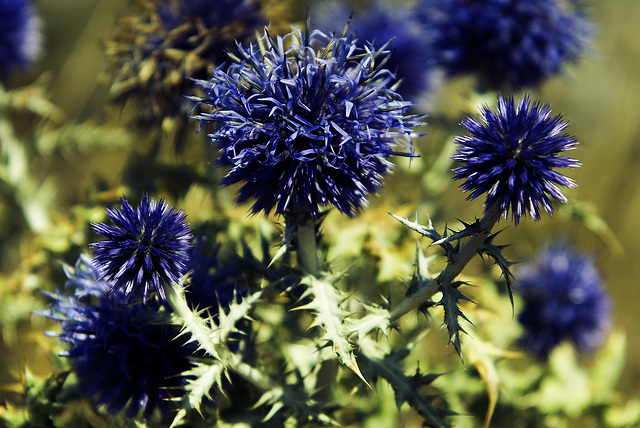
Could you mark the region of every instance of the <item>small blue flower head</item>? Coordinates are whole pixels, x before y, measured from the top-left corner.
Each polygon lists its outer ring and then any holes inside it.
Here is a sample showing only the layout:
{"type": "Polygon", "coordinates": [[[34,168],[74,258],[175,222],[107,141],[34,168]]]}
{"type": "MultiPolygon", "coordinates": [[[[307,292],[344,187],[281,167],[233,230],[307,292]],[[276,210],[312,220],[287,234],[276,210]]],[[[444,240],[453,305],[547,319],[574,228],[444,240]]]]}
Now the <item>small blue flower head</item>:
{"type": "Polygon", "coordinates": [[[393,167],[388,158],[396,153],[394,149],[398,143],[412,150],[412,138],[415,134],[411,127],[419,124],[418,118],[406,114],[411,104],[404,101],[390,86],[395,81],[392,73],[380,66],[388,54],[374,49],[368,45],[358,45],[352,35],[337,37],[315,30],[309,35],[297,29],[284,37],[271,38],[267,32],[257,46],[239,47],[239,55],[227,70],[215,69],[211,80],[198,82],[205,90],[205,97],[199,99],[203,112],[194,118],[212,122],[213,129],[210,137],[220,148],[219,164],[231,167],[222,184],[243,183],[238,198],[239,203],[254,199],[253,212],[299,213],[319,217],[321,208],[333,205],[341,212],[353,217],[367,202],[367,196],[378,191],[382,184],[382,177],[393,167]],[[204,111],[208,103],[210,111],[204,111]]]}
{"type": "Polygon", "coordinates": [[[353,2],[336,2],[324,3],[316,9],[317,15],[316,23],[318,28],[323,31],[340,33],[353,12],[352,18],[349,22],[349,30],[356,34],[358,40],[371,42],[376,48],[380,48],[387,44],[391,52],[385,65],[389,70],[395,73],[399,81],[398,92],[406,99],[416,100],[429,91],[430,73],[427,37],[423,29],[414,16],[414,12],[410,7],[400,4],[390,4],[381,0],[377,0],[366,4],[364,8],[354,11],[353,2]]]}
{"type": "Polygon", "coordinates": [[[28,0],[0,0],[0,77],[7,74],[16,67],[25,67],[35,59],[40,52],[41,44],[40,22],[28,0]]]}
{"type": "Polygon", "coordinates": [[[562,0],[486,0],[482,1],[460,0],[422,0],[419,4],[419,10],[426,28],[430,30],[431,51],[436,62],[451,76],[466,74],[475,74],[486,89],[499,89],[508,86],[514,89],[539,85],[546,79],[560,71],[565,63],[576,62],[589,43],[593,25],[586,19],[579,6],[574,2],[562,0]]]}
{"type": "Polygon", "coordinates": [[[127,300],[146,301],[157,291],[161,301],[165,301],[164,288],[179,281],[187,270],[187,262],[191,245],[191,229],[186,221],[186,215],[181,211],[169,208],[163,200],[156,202],[145,194],[138,207],[134,209],[125,198],[121,198],[121,208],[107,208],[107,213],[114,225],[110,226],[102,223],[92,224],[94,231],[107,239],[91,244],[95,262],[101,278],[113,284],[113,291],[123,290],[127,300]]]}
{"type": "Polygon", "coordinates": [[[141,13],[119,20],[119,30],[113,40],[105,43],[107,56],[111,61],[114,80],[110,90],[113,99],[122,103],[133,100],[139,102],[138,119],[141,123],[160,122],[167,117],[182,117],[187,109],[183,95],[191,86],[190,78],[205,78],[210,68],[218,66],[227,59],[226,50],[235,49],[236,40],[254,39],[256,31],[264,26],[266,21],[256,0],[141,0],[141,13]]]}
{"type": "Polygon", "coordinates": [[[545,359],[558,344],[564,341],[571,341],[580,352],[593,352],[602,342],[610,326],[611,308],[610,300],[603,287],[602,279],[591,258],[563,245],[548,248],[539,255],[538,259],[524,265],[517,275],[516,291],[523,298],[524,308],[517,318],[524,330],[521,340],[522,345],[534,356],[545,359]]]}
{"type": "Polygon", "coordinates": [[[456,137],[454,141],[459,147],[451,159],[465,164],[453,170],[455,179],[465,180],[461,187],[466,192],[471,190],[468,200],[486,193],[485,213],[496,203],[499,207],[505,220],[510,212],[517,226],[521,216],[529,215],[536,220],[540,219],[540,205],[550,214],[553,212],[552,201],[568,201],[558,186],[570,188],[577,187],[573,180],[557,172],[554,168],[571,168],[581,166],[577,160],[557,155],[575,148],[578,143],[576,138],[563,133],[568,124],[559,115],[552,118],[549,105],[542,106],[539,102],[532,104],[526,95],[517,105],[513,98],[506,99],[499,95],[498,107],[495,113],[486,105],[480,109],[480,120],[468,117],[461,123],[471,135],[456,137]]]}
{"type": "Polygon", "coordinates": [[[181,374],[193,367],[193,347],[185,344],[183,339],[177,339],[180,330],[172,325],[166,312],[158,311],[156,307],[140,305],[127,305],[122,290],[110,292],[111,285],[101,279],[95,263],[84,255],[78,261],[74,267],[64,266],[68,279],[66,287],[74,287],[74,293],[70,296],[46,293],[55,300],[43,314],[61,323],[62,331],[56,334],[69,348],[60,354],[70,359],[72,367],[77,376],[80,388],[88,395],[93,397],[98,405],[104,405],[108,411],[114,414],[124,410],[127,417],[141,416],[148,421],[157,408],[164,419],[168,416],[170,399],[184,394],[185,379],[181,374]]]}

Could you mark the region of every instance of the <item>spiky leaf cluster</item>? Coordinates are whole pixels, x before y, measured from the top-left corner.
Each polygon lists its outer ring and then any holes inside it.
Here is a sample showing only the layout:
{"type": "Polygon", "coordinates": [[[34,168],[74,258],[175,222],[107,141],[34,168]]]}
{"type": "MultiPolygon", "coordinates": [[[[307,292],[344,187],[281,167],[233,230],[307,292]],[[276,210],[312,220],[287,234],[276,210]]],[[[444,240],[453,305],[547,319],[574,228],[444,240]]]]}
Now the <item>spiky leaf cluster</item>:
{"type": "Polygon", "coordinates": [[[340,362],[349,368],[366,382],[359,369],[352,345],[348,339],[352,332],[346,323],[347,312],[341,308],[342,303],[345,298],[333,283],[337,279],[334,275],[321,278],[317,278],[313,276],[305,276],[301,282],[306,288],[300,299],[308,298],[309,301],[297,309],[311,310],[314,314],[315,319],[313,325],[322,328],[323,334],[321,340],[331,345],[340,362]]]}
{"type": "Polygon", "coordinates": [[[429,308],[438,305],[444,308],[444,323],[448,332],[450,341],[461,357],[461,333],[466,333],[459,321],[470,321],[462,312],[459,302],[470,301],[458,288],[466,282],[454,280],[468,261],[475,254],[468,254],[471,248],[481,256],[488,256],[493,259],[500,268],[504,276],[510,298],[513,306],[512,290],[513,278],[510,268],[513,264],[503,256],[502,251],[506,246],[499,246],[492,243],[497,234],[488,235],[488,231],[483,229],[483,222],[477,220],[473,223],[462,222],[464,227],[457,231],[445,227],[445,231],[442,235],[434,228],[430,218],[428,225],[422,225],[416,221],[413,221],[391,214],[395,218],[409,228],[432,240],[432,245],[438,245],[442,247],[447,257],[448,265],[439,275],[433,276],[429,273],[428,262],[419,247],[417,251],[416,271],[407,290],[407,299],[419,292],[424,294],[427,299],[439,291],[443,294],[439,302],[425,301],[418,308],[426,314],[429,308]],[[454,265],[458,265],[454,273],[448,272],[454,265]],[[471,240],[478,240],[477,244],[469,247],[471,240]],[[467,240],[466,245],[462,244],[462,240],[467,240]],[[459,262],[464,258],[464,263],[459,262]]]}
{"type": "Polygon", "coordinates": [[[406,113],[411,105],[390,88],[395,79],[391,72],[381,67],[388,53],[373,50],[369,44],[359,44],[351,33],[340,38],[314,30],[310,35],[296,29],[285,37],[272,38],[267,31],[258,44],[239,48],[239,55],[227,69],[215,69],[211,81],[199,81],[207,96],[197,99],[204,111],[194,117],[212,125],[210,138],[220,149],[219,164],[231,167],[222,184],[242,183],[238,196],[238,202],[253,200],[252,212],[307,213],[318,218],[323,207],[332,206],[351,217],[366,205],[368,195],[376,193],[382,185],[382,178],[392,167],[389,158],[398,144],[410,150],[417,118],[406,113]]]}
{"type": "Polygon", "coordinates": [[[445,419],[455,413],[445,408],[436,406],[433,402],[440,396],[435,394],[427,394],[422,390],[440,376],[436,374],[422,374],[418,368],[413,375],[407,375],[400,364],[409,354],[408,348],[398,351],[387,354],[382,358],[375,358],[362,355],[366,374],[370,379],[382,378],[390,384],[395,394],[396,404],[399,410],[404,403],[408,404],[424,418],[423,426],[446,428],[451,426],[445,419]]]}

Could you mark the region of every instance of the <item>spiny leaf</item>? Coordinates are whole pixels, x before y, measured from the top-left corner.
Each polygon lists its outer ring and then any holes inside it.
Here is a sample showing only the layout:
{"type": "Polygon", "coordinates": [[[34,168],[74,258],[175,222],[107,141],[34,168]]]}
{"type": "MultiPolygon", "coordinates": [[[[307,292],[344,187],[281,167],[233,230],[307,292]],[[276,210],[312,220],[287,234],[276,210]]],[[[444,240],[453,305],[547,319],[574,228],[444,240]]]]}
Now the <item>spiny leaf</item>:
{"type": "Polygon", "coordinates": [[[222,387],[222,377],[226,372],[225,368],[218,361],[214,360],[208,364],[199,363],[193,368],[182,375],[189,379],[185,387],[187,394],[180,400],[182,404],[171,425],[172,428],[186,424],[185,418],[190,410],[194,409],[199,411],[201,402],[204,397],[211,399],[210,392],[213,387],[217,386],[221,391],[222,387]]]}
{"type": "Polygon", "coordinates": [[[306,276],[300,282],[308,287],[302,297],[311,300],[307,304],[295,309],[302,310],[312,310],[315,314],[315,319],[312,325],[320,327],[324,330],[323,340],[329,342],[340,361],[355,373],[368,385],[357,364],[352,347],[348,339],[351,331],[346,323],[347,313],[341,309],[341,304],[344,299],[343,294],[332,283],[337,278],[328,276],[320,279],[313,276],[306,276]]]}
{"type": "Polygon", "coordinates": [[[388,309],[372,305],[363,304],[368,313],[363,318],[348,322],[349,328],[348,326],[349,331],[358,334],[358,341],[361,342],[364,336],[375,330],[381,330],[387,337],[391,324],[391,323],[388,309]]]}
{"type": "Polygon", "coordinates": [[[361,355],[367,363],[367,375],[381,377],[387,381],[393,389],[395,394],[398,409],[406,402],[424,418],[424,425],[441,428],[451,427],[444,418],[455,413],[448,409],[435,406],[432,402],[440,396],[424,394],[421,390],[423,386],[429,385],[441,375],[435,374],[423,375],[418,369],[414,375],[407,376],[399,363],[410,354],[409,348],[388,354],[382,359],[361,355]]]}
{"type": "Polygon", "coordinates": [[[391,213],[388,213],[393,217],[400,222],[411,229],[435,241],[442,239],[442,237],[434,228],[430,218],[429,220],[429,224],[426,226],[420,224],[416,221],[411,221],[409,220],[391,213]]]}
{"type": "Polygon", "coordinates": [[[492,243],[493,239],[501,232],[494,233],[486,239],[483,245],[479,250],[481,255],[485,254],[491,257],[500,268],[505,281],[512,308],[514,310],[514,303],[512,289],[513,291],[513,282],[515,278],[511,272],[510,267],[517,263],[509,262],[502,254],[502,250],[508,246],[505,245],[499,246],[492,243]]]}
{"type": "Polygon", "coordinates": [[[212,387],[217,386],[222,390],[222,379],[226,372],[225,368],[216,360],[212,360],[209,364],[199,363],[193,368],[182,375],[190,379],[185,387],[188,393],[187,400],[190,408],[199,409],[203,397],[211,398],[210,393],[212,387]]]}
{"type": "Polygon", "coordinates": [[[449,335],[449,343],[453,343],[455,349],[463,362],[464,362],[461,352],[461,344],[460,333],[466,333],[459,323],[460,317],[470,323],[469,319],[464,315],[459,307],[458,302],[460,300],[464,300],[471,301],[459,291],[457,287],[463,283],[460,282],[443,284],[441,288],[443,296],[439,303],[444,307],[444,324],[446,325],[449,335]]]}
{"type": "Polygon", "coordinates": [[[239,302],[235,299],[229,304],[227,308],[219,307],[217,321],[214,322],[215,331],[210,338],[215,343],[226,343],[231,333],[239,331],[235,325],[243,319],[249,319],[249,313],[257,302],[261,299],[264,293],[271,286],[268,286],[240,300],[239,302]]]}
{"type": "Polygon", "coordinates": [[[440,239],[433,242],[430,246],[438,245],[442,245],[446,243],[459,240],[482,232],[482,230],[480,227],[480,222],[481,221],[477,220],[473,223],[467,223],[463,221],[459,221],[463,224],[464,228],[458,231],[449,230],[453,232],[451,235],[444,236],[440,239]]]}
{"type": "MultiPolygon", "coordinates": [[[[421,249],[419,244],[417,244],[416,253],[416,270],[406,291],[406,296],[409,296],[415,293],[419,290],[432,284],[435,293],[436,287],[440,287],[438,283],[432,281],[434,277],[432,275],[429,271],[429,266],[436,256],[425,257],[421,249]]],[[[429,307],[434,305],[432,302],[426,302],[419,307],[419,310],[426,315],[429,307]]]]}
{"type": "Polygon", "coordinates": [[[210,337],[215,337],[216,333],[213,328],[214,322],[210,317],[206,318],[201,317],[207,310],[193,311],[185,301],[183,284],[187,279],[186,275],[181,280],[181,284],[174,283],[165,290],[167,296],[167,300],[173,309],[172,318],[175,323],[181,326],[182,330],[181,334],[191,334],[189,342],[195,342],[198,347],[216,359],[221,360],[210,337]]]}
{"type": "Polygon", "coordinates": [[[263,419],[263,423],[271,420],[278,412],[286,407],[295,415],[296,419],[303,424],[307,424],[311,422],[319,422],[325,425],[339,426],[337,422],[327,415],[327,412],[322,409],[302,390],[280,387],[278,386],[265,392],[254,405],[253,408],[257,408],[261,406],[269,406],[269,410],[263,419]]]}

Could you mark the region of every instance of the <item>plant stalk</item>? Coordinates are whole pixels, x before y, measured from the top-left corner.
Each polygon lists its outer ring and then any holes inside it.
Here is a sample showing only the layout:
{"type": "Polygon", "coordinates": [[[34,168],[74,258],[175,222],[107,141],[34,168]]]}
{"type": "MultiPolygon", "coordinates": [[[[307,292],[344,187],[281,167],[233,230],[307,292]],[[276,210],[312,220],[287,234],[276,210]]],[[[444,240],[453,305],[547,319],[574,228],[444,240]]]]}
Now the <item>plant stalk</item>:
{"type": "Polygon", "coordinates": [[[501,210],[497,203],[484,215],[480,222],[480,226],[481,232],[471,237],[457,255],[454,261],[443,270],[440,275],[432,280],[425,286],[412,295],[407,296],[396,306],[391,310],[389,316],[390,320],[396,320],[411,311],[417,308],[428,300],[437,292],[441,285],[450,283],[460,274],[463,269],[476,254],[490,234],[494,226],[499,219],[501,210]]]}
{"type": "Polygon", "coordinates": [[[299,266],[303,269],[306,274],[312,275],[317,277],[320,272],[320,268],[317,245],[317,239],[315,229],[315,219],[310,216],[304,216],[299,221],[296,234],[297,246],[297,259],[299,266]]]}

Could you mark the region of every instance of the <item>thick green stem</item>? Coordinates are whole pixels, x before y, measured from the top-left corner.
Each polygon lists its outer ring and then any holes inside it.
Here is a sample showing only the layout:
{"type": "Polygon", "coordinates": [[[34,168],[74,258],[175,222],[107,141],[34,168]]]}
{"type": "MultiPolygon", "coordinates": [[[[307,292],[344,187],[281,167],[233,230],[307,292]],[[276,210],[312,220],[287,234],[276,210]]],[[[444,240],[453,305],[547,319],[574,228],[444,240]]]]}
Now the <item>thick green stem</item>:
{"type": "Polygon", "coordinates": [[[469,240],[456,256],[455,260],[444,269],[441,274],[415,293],[405,298],[396,306],[390,312],[389,317],[392,321],[398,319],[412,310],[417,308],[431,298],[438,290],[440,285],[451,283],[461,272],[468,263],[477,253],[491,232],[500,215],[501,210],[498,205],[494,205],[485,215],[480,222],[480,226],[481,232],[472,236],[469,240]]]}
{"type": "Polygon", "coordinates": [[[320,272],[317,244],[317,239],[315,229],[315,219],[310,216],[300,219],[297,228],[296,236],[297,244],[297,260],[300,267],[304,270],[306,274],[312,275],[317,277],[320,272]]]}

